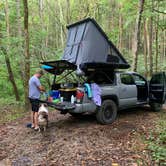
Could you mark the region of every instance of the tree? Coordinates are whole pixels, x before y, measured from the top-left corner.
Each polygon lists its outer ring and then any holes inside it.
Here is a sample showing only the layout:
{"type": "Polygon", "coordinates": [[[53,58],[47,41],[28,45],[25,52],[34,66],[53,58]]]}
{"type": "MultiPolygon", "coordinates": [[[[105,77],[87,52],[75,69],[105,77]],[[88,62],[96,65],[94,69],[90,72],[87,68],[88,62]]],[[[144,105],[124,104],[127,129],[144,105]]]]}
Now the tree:
{"type": "Polygon", "coordinates": [[[25,41],[24,48],[25,64],[25,71],[24,86],[25,86],[24,89],[25,103],[25,107],[28,111],[29,107],[28,94],[28,88],[29,90],[28,83],[30,76],[30,61],[29,46],[29,40],[28,25],[28,2],[27,0],[23,0],[24,6],[24,33],[25,41]]]}
{"type": "MultiPolygon", "coordinates": [[[[156,48],[156,53],[155,66],[155,70],[157,73],[158,69],[158,60],[159,50],[158,43],[159,45],[158,38],[158,26],[159,20],[159,16],[158,12],[156,18],[156,22],[157,24],[155,26],[155,48],[156,46],[155,50],[156,48]]],[[[158,4],[156,4],[157,6],[158,9],[158,4]]]]}
{"type": "Polygon", "coordinates": [[[139,10],[135,26],[135,31],[133,45],[133,49],[132,47],[133,53],[133,57],[134,57],[133,61],[133,65],[132,67],[133,71],[137,71],[137,66],[138,56],[138,52],[140,41],[140,33],[141,19],[143,11],[144,4],[144,0],[140,0],[139,3],[139,10]]]}
{"type": "Polygon", "coordinates": [[[12,84],[14,93],[15,95],[16,101],[19,101],[20,99],[17,86],[15,81],[14,76],[11,65],[9,56],[10,44],[10,28],[9,17],[9,13],[8,0],[6,0],[5,3],[5,15],[6,27],[6,31],[7,43],[8,43],[5,50],[4,51],[5,56],[5,60],[8,72],[9,79],[12,84]]]}
{"type": "Polygon", "coordinates": [[[148,63],[147,58],[147,22],[145,18],[144,23],[144,59],[145,71],[144,75],[147,79],[148,75],[148,65],[147,61],[148,63]]]}
{"type": "MultiPolygon", "coordinates": [[[[149,58],[150,68],[149,73],[151,77],[153,73],[153,57],[152,52],[153,38],[153,15],[151,14],[149,21],[149,25],[148,40],[148,54],[149,58]]],[[[154,3],[153,0],[151,0],[151,11],[153,14],[153,7],[154,3]]]]}
{"type": "MultiPolygon", "coordinates": [[[[121,0],[84,0],[84,4],[81,0],[35,0],[27,0],[29,16],[27,25],[29,25],[24,31],[26,37],[29,29],[30,40],[26,41],[25,46],[22,41],[23,33],[23,24],[24,6],[23,4],[24,0],[8,0],[10,13],[9,16],[9,26],[10,24],[9,33],[9,43],[7,40],[7,35],[4,9],[5,5],[5,0],[0,2],[0,43],[0,60],[2,64],[0,67],[0,86],[4,94],[0,95],[2,98],[12,94],[14,95],[13,86],[9,80],[7,83],[6,78],[10,75],[5,71],[6,63],[5,59],[3,55],[7,55],[20,96],[25,95],[25,100],[27,100],[28,89],[28,84],[24,85],[21,81],[28,83],[29,71],[32,70],[32,72],[40,65],[39,62],[46,60],[50,61],[58,59],[62,56],[67,37],[66,34],[67,31],[66,26],[67,25],[88,17],[94,18],[100,26],[101,26],[108,37],[119,49],[124,57],[130,64],[133,62],[133,69],[148,76],[154,71],[166,70],[165,59],[166,61],[165,40],[166,33],[165,26],[165,9],[163,4],[164,0],[149,0],[145,1],[121,0]],[[143,11],[141,11],[141,2],[143,7],[143,11]],[[141,17],[144,18],[144,22],[141,21],[141,17]],[[136,6],[140,5],[136,11],[136,6]],[[27,91],[24,95],[23,90],[27,91]],[[23,50],[24,45],[26,50],[23,50]]],[[[52,75],[48,75],[42,79],[43,83],[47,85],[46,80],[49,76],[51,80],[52,75]]]]}
{"type": "MultiPolygon", "coordinates": [[[[20,0],[17,0],[16,3],[17,19],[17,37],[19,40],[20,41],[22,37],[21,21],[21,4],[20,0]]],[[[24,58],[22,50],[22,46],[23,47],[21,42],[19,42],[18,45],[18,54],[20,58],[19,57],[20,61],[19,59],[20,70],[22,81],[23,79],[24,80],[25,75],[24,70],[25,63],[24,62],[24,58]]],[[[24,81],[23,81],[23,85],[24,85],[24,81]]]]}

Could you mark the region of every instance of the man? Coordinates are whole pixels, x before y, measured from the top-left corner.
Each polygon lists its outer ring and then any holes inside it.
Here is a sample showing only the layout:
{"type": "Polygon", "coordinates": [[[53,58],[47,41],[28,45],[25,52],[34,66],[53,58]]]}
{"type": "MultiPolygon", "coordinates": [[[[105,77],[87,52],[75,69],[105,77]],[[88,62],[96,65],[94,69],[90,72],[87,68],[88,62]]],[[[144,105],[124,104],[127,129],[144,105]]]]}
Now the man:
{"type": "Polygon", "coordinates": [[[32,108],[31,117],[32,122],[32,126],[31,127],[36,130],[40,129],[39,128],[38,123],[38,117],[39,103],[38,99],[40,98],[40,94],[43,90],[44,93],[45,90],[43,86],[41,86],[40,80],[39,80],[43,74],[44,74],[42,70],[39,70],[30,78],[29,83],[29,97],[32,108]]]}

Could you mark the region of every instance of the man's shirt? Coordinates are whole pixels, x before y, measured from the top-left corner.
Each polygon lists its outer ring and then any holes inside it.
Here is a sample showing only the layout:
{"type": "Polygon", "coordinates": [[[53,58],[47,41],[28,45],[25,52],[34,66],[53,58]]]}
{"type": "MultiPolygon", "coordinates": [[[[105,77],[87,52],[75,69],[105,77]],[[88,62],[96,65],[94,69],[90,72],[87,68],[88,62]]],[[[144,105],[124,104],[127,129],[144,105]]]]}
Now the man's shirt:
{"type": "Polygon", "coordinates": [[[40,97],[40,92],[39,88],[41,85],[39,78],[35,77],[37,76],[32,76],[29,81],[29,98],[35,99],[39,99],[40,97]]]}

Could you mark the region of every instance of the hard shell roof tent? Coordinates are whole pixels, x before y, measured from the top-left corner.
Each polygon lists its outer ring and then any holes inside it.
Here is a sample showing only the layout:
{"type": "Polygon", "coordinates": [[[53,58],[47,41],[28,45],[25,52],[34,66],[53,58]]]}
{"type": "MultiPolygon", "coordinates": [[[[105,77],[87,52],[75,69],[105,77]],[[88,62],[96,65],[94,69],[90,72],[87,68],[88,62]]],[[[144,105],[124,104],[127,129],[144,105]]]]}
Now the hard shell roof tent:
{"type": "Polygon", "coordinates": [[[82,71],[85,73],[88,71],[93,71],[99,69],[105,70],[120,69],[126,69],[130,67],[130,66],[118,50],[114,45],[108,38],[107,36],[101,28],[94,19],[90,18],[88,18],[67,26],[68,32],[66,46],[64,53],[62,57],[62,60],[57,61],[43,62],[43,64],[48,65],[53,67],[53,69],[45,69],[49,72],[54,73],[54,68],[56,70],[58,71],[54,74],[60,74],[66,69],[76,70],[77,68],[78,73],[82,71]]]}
{"type": "Polygon", "coordinates": [[[66,47],[62,59],[75,64],[82,70],[84,71],[89,69],[90,68],[100,68],[110,70],[110,68],[115,68],[126,69],[130,67],[130,66],[126,61],[118,50],[114,45],[108,38],[107,36],[101,28],[94,19],[88,18],[83,20],[67,26],[68,30],[68,35],[66,47]]]}

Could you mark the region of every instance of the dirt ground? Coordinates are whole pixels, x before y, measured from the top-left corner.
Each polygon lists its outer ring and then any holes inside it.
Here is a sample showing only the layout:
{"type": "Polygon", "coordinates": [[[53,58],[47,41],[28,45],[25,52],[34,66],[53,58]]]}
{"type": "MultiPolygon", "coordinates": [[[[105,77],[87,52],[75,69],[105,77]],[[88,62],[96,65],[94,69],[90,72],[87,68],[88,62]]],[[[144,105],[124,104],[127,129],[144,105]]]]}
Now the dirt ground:
{"type": "MultiPolygon", "coordinates": [[[[160,113],[151,112],[148,107],[144,108],[139,108],[132,110],[119,111],[117,119],[113,124],[107,125],[99,125],[96,121],[95,116],[84,115],[80,118],[75,118],[69,115],[61,115],[57,110],[50,112],[49,121],[49,127],[45,133],[38,132],[26,127],[26,124],[30,122],[29,114],[28,113],[22,118],[16,121],[0,125],[0,166],[6,166],[10,165],[15,166],[40,166],[62,166],[60,165],[69,166],[112,166],[125,166],[130,165],[134,166],[139,165],[153,165],[149,153],[146,149],[146,144],[142,142],[143,137],[147,137],[149,133],[154,127],[156,121],[160,115],[160,113]]],[[[166,111],[166,106],[163,111],[166,111]]]]}

